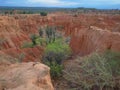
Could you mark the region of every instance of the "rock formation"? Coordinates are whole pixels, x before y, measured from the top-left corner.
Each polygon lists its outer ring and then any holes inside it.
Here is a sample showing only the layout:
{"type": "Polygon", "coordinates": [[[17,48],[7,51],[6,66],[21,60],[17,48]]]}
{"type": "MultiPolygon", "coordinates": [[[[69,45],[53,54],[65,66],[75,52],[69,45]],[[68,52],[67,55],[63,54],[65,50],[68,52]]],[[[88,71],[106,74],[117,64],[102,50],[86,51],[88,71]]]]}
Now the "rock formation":
{"type": "Polygon", "coordinates": [[[72,49],[74,54],[76,54],[85,55],[97,50],[101,50],[100,51],[107,49],[110,49],[120,51],[119,46],[119,40],[120,22],[120,16],[118,15],[96,15],[82,14],[75,17],[72,15],[63,14],[61,15],[57,14],[53,15],[51,14],[46,17],[42,17],[39,15],[24,15],[4,16],[0,16],[0,50],[16,58],[20,56],[17,56],[23,53],[25,54],[25,57],[23,61],[35,61],[39,60],[42,55],[43,49],[44,48],[38,47],[21,49],[21,45],[22,46],[24,42],[31,42],[30,37],[31,34],[38,34],[38,29],[41,27],[48,25],[62,26],[64,28],[60,29],[65,33],[66,36],[71,36],[71,41],[70,45],[72,49]],[[102,30],[97,30],[100,29],[102,30]],[[114,34],[117,33],[119,34],[114,34]],[[11,52],[12,50],[12,54],[11,52]]]}
{"type": "Polygon", "coordinates": [[[109,50],[107,49],[114,51],[120,51],[120,33],[116,32],[111,32],[108,30],[104,30],[94,27],[89,28],[91,29],[79,30],[75,33],[72,36],[71,45],[72,49],[75,54],[83,55],[87,55],[91,53],[96,51],[103,52],[106,50],[109,50]]]}
{"type": "Polygon", "coordinates": [[[3,63],[1,67],[0,65],[0,90],[54,90],[52,85],[51,82],[50,76],[49,73],[49,68],[46,66],[42,64],[38,63],[28,62],[30,63],[25,63],[17,64],[19,63],[13,64],[7,64],[6,67],[3,63]]]}

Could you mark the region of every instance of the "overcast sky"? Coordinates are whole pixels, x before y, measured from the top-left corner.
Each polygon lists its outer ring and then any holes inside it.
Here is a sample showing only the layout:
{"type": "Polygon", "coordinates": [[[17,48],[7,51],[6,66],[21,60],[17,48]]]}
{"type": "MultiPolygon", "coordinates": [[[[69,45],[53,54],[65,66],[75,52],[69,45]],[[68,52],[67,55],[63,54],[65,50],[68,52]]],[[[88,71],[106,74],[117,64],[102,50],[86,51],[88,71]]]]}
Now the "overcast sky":
{"type": "Polygon", "coordinates": [[[39,7],[84,7],[99,8],[112,8],[110,9],[114,8],[118,9],[119,8],[120,10],[120,0],[0,0],[0,6],[24,6],[39,7]]]}

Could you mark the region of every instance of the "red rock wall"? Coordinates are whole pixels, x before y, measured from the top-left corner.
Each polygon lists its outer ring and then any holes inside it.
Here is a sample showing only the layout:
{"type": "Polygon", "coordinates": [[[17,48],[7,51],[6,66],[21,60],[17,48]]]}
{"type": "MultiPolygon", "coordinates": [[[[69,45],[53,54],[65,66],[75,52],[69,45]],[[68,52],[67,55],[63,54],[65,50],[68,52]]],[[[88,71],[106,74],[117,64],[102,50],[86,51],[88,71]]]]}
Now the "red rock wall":
{"type": "Polygon", "coordinates": [[[35,48],[28,48],[25,50],[20,48],[24,41],[28,41],[29,42],[31,41],[29,37],[31,33],[32,34],[34,33],[38,34],[38,29],[43,26],[48,25],[63,26],[64,28],[62,29],[66,36],[71,36],[71,41],[70,45],[72,49],[74,54],[86,55],[97,50],[102,51],[109,48],[113,50],[115,50],[120,51],[120,34],[119,36],[120,30],[120,16],[118,15],[80,15],[76,17],[74,17],[71,15],[59,15],[55,14],[57,15],[50,15],[46,17],[42,17],[38,15],[26,15],[6,16],[0,16],[0,43],[0,51],[3,51],[8,54],[12,56],[17,57],[17,54],[24,53],[26,53],[26,57],[25,61],[31,60],[34,61],[37,59],[39,59],[41,54],[42,54],[43,50],[40,46],[39,48],[41,48],[37,50],[35,46],[35,48]],[[29,52],[32,52],[33,54],[32,56],[29,52]],[[12,54],[11,53],[11,52],[15,54],[16,54],[16,56],[12,54]],[[3,39],[6,41],[1,41],[1,39],[3,39]],[[117,34],[114,33],[116,32],[117,34]]]}
{"type": "Polygon", "coordinates": [[[7,54],[11,56],[19,59],[21,54],[24,54],[25,56],[23,60],[24,61],[35,61],[40,60],[41,56],[42,56],[43,50],[41,47],[28,48],[24,48],[24,49],[20,47],[22,46],[24,42],[31,42],[30,38],[30,34],[37,33],[37,27],[36,20],[31,17],[31,18],[24,16],[20,17],[22,16],[17,17],[15,16],[0,16],[0,51],[5,52],[7,54]]]}
{"type": "Polygon", "coordinates": [[[110,49],[114,51],[120,51],[120,33],[117,33],[103,30],[99,29],[93,29],[87,30],[87,29],[85,30],[79,30],[78,32],[74,33],[74,36],[73,34],[72,39],[70,44],[74,53],[74,54],[85,55],[89,54],[93,52],[98,51],[102,52],[108,49],[110,49]]]}

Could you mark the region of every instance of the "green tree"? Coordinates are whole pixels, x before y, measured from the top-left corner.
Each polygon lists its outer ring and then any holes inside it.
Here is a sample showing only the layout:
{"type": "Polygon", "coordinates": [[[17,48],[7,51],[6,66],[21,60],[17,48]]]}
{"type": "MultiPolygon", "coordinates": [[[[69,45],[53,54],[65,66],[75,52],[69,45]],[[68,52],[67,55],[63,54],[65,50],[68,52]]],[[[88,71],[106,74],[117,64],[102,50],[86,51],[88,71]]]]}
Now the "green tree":
{"type": "Polygon", "coordinates": [[[40,15],[43,16],[47,16],[47,12],[40,12],[40,15]]]}

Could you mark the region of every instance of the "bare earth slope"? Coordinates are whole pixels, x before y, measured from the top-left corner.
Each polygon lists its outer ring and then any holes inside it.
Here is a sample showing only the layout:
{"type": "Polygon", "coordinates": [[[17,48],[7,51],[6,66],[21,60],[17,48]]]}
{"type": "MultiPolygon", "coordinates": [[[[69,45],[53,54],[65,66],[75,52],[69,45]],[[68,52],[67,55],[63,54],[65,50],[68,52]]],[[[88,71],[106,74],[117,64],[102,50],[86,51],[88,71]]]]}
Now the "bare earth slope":
{"type": "Polygon", "coordinates": [[[91,27],[88,31],[88,29],[84,30],[79,30],[75,33],[74,33],[72,37],[71,44],[72,49],[74,52],[75,53],[82,55],[84,55],[89,54],[96,51],[103,52],[108,49],[111,50],[116,51],[120,51],[120,33],[118,32],[111,32],[107,30],[103,30],[95,27],[91,27]]]}
{"type": "Polygon", "coordinates": [[[106,49],[110,49],[120,51],[120,39],[119,41],[120,34],[119,36],[120,30],[120,16],[118,15],[90,15],[82,14],[75,17],[71,15],[63,14],[59,15],[55,14],[56,15],[52,14],[46,17],[42,17],[39,15],[24,15],[4,16],[0,16],[0,50],[4,52],[9,55],[14,56],[12,57],[18,58],[23,52],[25,55],[24,61],[35,61],[39,60],[42,55],[43,49],[40,47],[29,48],[21,49],[21,45],[22,46],[24,42],[31,42],[30,38],[30,34],[34,34],[34,33],[38,34],[38,29],[43,26],[48,25],[63,26],[63,29],[62,29],[66,36],[71,36],[71,47],[75,55],[76,54],[85,55],[97,50],[100,51],[102,51],[106,49]],[[116,32],[117,34],[114,33],[116,32]]]}

